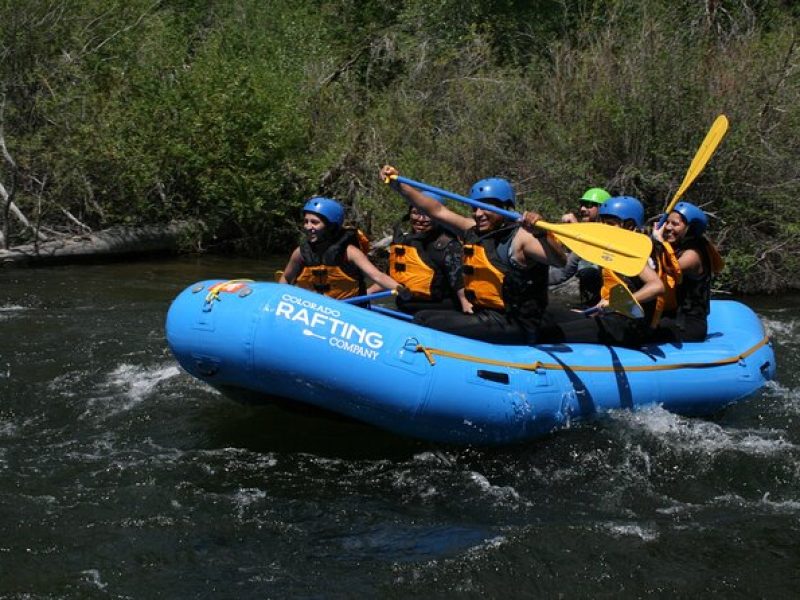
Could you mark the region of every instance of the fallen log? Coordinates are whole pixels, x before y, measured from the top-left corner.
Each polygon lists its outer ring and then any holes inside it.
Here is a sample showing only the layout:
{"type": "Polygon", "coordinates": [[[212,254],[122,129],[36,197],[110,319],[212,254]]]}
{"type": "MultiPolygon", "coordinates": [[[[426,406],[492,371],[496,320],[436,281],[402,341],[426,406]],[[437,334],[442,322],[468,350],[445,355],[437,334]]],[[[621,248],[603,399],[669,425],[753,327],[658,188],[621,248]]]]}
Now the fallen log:
{"type": "Polygon", "coordinates": [[[7,250],[0,250],[0,264],[7,265],[54,262],[69,262],[126,255],[146,254],[177,251],[182,237],[196,226],[188,222],[175,222],[165,225],[155,225],[132,228],[124,227],[116,227],[94,233],[67,237],[14,247],[7,250]]]}

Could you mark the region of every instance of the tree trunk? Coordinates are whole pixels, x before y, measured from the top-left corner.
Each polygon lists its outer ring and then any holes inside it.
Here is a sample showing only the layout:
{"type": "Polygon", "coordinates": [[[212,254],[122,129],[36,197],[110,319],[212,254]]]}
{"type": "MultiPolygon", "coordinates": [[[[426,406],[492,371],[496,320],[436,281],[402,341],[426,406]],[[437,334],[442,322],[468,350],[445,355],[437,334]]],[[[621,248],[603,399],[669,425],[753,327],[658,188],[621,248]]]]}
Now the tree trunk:
{"type": "Polygon", "coordinates": [[[177,251],[181,236],[193,229],[193,223],[179,222],[161,226],[148,226],[136,228],[128,228],[118,227],[94,233],[14,247],[7,250],[0,250],[0,264],[15,264],[53,262],[70,262],[90,258],[177,251]]]}

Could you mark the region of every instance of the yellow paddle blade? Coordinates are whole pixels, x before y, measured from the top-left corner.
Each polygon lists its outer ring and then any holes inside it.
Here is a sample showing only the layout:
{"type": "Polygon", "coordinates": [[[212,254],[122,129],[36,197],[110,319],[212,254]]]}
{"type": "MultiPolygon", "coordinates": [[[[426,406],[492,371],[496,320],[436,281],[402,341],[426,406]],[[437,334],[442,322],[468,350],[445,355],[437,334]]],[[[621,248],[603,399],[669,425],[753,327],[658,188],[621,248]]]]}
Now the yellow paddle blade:
{"type": "Polygon", "coordinates": [[[629,288],[622,283],[612,287],[609,294],[609,301],[608,308],[613,311],[633,319],[644,318],[644,312],[640,304],[633,296],[629,288]]]}
{"type": "Polygon", "coordinates": [[[728,129],[729,123],[726,115],[719,115],[712,125],[696,154],[690,166],[682,183],[670,202],[665,209],[665,214],[669,214],[688,188],[702,171],[724,136],[728,129]]]}
{"type": "Polygon", "coordinates": [[[640,275],[652,251],[652,240],[644,234],[601,223],[575,223],[553,224],[537,220],[536,226],[553,233],[558,240],[583,259],[611,270],[629,276],[640,275]]]}

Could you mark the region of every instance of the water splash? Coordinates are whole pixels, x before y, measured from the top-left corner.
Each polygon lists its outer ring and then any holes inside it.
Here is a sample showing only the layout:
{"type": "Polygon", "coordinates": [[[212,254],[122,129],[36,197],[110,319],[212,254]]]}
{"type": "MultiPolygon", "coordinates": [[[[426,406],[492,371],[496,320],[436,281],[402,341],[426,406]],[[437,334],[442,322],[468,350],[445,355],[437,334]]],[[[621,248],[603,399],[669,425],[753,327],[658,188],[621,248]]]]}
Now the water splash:
{"type": "Polygon", "coordinates": [[[769,456],[784,455],[798,448],[785,438],[786,432],[776,429],[727,429],[715,423],[699,419],[692,419],[679,416],[655,405],[635,412],[621,411],[612,411],[609,417],[630,433],[649,436],[678,452],[701,453],[708,455],[715,455],[725,451],[732,451],[755,456],[769,456]]]}
{"type": "Polygon", "coordinates": [[[108,375],[106,381],[100,385],[100,389],[110,394],[89,400],[86,411],[81,418],[95,416],[96,409],[100,408],[105,419],[130,410],[137,406],[153,394],[159,385],[166,381],[181,375],[180,369],[173,363],[152,367],[146,367],[141,365],[121,364],[112,372],[108,375]]]}
{"type": "Polygon", "coordinates": [[[778,320],[762,317],[762,321],[768,335],[779,343],[786,345],[797,345],[800,341],[800,332],[798,329],[800,325],[800,321],[795,319],[787,320],[778,320]]]}
{"type": "Polygon", "coordinates": [[[659,536],[658,532],[653,529],[636,524],[603,523],[601,527],[609,532],[614,538],[631,537],[637,537],[645,542],[652,542],[657,540],[659,536]]]}
{"type": "Polygon", "coordinates": [[[29,308],[24,306],[16,305],[5,305],[0,307],[0,321],[10,320],[19,316],[23,312],[29,310],[29,308]]]}
{"type": "Polygon", "coordinates": [[[105,590],[108,586],[108,584],[103,582],[101,576],[99,569],[89,569],[80,572],[84,577],[84,582],[91,586],[101,590],[105,590]]]}
{"type": "Polygon", "coordinates": [[[516,503],[520,501],[520,495],[512,486],[498,486],[491,483],[488,478],[477,472],[473,471],[469,473],[469,477],[473,483],[475,483],[482,492],[500,501],[516,503]]]}

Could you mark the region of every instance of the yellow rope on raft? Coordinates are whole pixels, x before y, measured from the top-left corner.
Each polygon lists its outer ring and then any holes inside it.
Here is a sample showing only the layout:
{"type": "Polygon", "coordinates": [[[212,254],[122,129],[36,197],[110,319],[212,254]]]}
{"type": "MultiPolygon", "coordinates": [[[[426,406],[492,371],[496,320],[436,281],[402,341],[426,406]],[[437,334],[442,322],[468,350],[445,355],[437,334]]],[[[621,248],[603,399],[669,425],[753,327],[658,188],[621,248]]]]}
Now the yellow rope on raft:
{"type": "Polygon", "coordinates": [[[691,362],[674,364],[646,365],[624,367],[620,366],[566,366],[559,363],[552,363],[537,361],[533,363],[515,363],[473,356],[450,351],[417,345],[415,351],[424,353],[430,364],[435,365],[434,355],[483,364],[506,367],[530,371],[535,371],[539,369],[560,370],[568,370],[578,372],[614,372],[622,370],[629,372],[643,372],[706,368],[721,366],[736,363],[752,354],[765,345],[769,343],[769,337],[765,336],[761,341],[746,351],[733,357],[711,362],[691,362]]]}
{"type": "Polygon", "coordinates": [[[208,293],[205,298],[205,303],[210,303],[216,300],[220,300],[219,295],[222,292],[228,292],[232,293],[238,291],[244,284],[253,282],[255,280],[249,279],[233,279],[216,284],[210,287],[208,293]]]}

